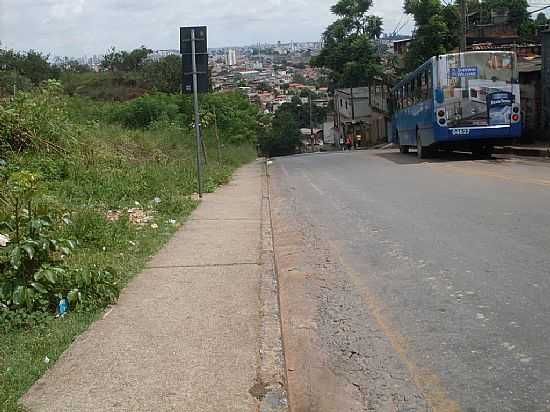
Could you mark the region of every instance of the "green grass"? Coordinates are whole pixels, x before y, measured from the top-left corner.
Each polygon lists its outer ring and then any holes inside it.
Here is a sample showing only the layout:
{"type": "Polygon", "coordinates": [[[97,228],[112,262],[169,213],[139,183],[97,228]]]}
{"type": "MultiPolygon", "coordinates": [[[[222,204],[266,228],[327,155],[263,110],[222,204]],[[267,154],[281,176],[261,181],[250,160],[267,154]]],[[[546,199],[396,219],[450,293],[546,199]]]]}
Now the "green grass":
{"type": "MultiPolygon", "coordinates": [[[[73,223],[64,228],[63,236],[78,239],[80,245],[66,262],[69,267],[109,267],[115,271],[121,284],[125,284],[144,267],[146,262],[176,231],[178,225],[170,222],[175,219],[180,225],[199,203],[189,197],[195,190],[196,182],[192,133],[169,124],[158,124],[146,130],[129,130],[117,125],[91,122],[80,131],[78,145],[65,155],[53,155],[49,153],[35,153],[9,156],[8,161],[10,170],[24,169],[38,172],[44,177],[46,189],[41,206],[58,214],[69,213],[73,223]],[[147,209],[153,220],[145,225],[135,225],[124,216],[114,222],[104,218],[108,210],[122,210],[136,207],[147,209]],[[160,203],[154,203],[154,198],[160,198],[160,203]],[[154,223],[158,228],[150,227],[154,223]]],[[[55,361],[78,335],[82,333],[100,314],[103,308],[91,308],[86,311],[71,313],[63,319],[52,318],[31,328],[0,328],[0,411],[18,411],[17,400],[55,361]],[[48,365],[43,361],[46,356],[51,360],[48,365]]],[[[218,163],[215,158],[216,149],[213,138],[208,132],[205,136],[209,161],[205,171],[205,187],[208,192],[228,181],[235,168],[254,159],[255,152],[251,144],[235,145],[226,144],[223,150],[223,163],[218,163]]]]}

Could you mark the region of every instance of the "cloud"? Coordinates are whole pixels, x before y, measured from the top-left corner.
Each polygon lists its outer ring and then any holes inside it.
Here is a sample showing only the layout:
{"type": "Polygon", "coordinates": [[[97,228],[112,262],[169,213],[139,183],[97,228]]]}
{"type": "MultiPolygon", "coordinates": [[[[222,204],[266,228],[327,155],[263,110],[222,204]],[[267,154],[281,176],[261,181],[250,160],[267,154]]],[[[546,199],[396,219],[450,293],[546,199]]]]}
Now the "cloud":
{"type": "MultiPolygon", "coordinates": [[[[209,29],[209,43],[211,47],[234,46],[263,42],[290,41],[314,41],[319,39],[326,26],[334,20],[329,7],[338,0],[199,0],[194,3],[186,0],[18,0],[0,0],[0,40],[4,46],[21,50],[33,49],[56,55],[78,56],[104,53],[111,45],[121,49],[132,49],[143,44],[154,49],[178,48],[178,26],[197,25],[207,25],[209,29]]],[[[402,0],[377,0],[372,11],[384,18],[386,32],[393,30],[402,15],[402,0]]]]}

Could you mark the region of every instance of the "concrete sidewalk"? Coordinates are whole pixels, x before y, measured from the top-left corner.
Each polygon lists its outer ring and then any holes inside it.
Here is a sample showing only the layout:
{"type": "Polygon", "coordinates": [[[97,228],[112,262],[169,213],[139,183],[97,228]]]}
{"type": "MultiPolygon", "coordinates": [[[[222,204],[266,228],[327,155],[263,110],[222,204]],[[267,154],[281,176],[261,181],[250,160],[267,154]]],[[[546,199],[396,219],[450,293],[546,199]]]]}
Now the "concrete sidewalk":
{"type": "Polygon", "coordinates": [[[137,276],[123,292],[117,305],[74,342],[54,366],[22,397],[21,404],[34,411],[287,411],[276,283],[273,262],[271,227],[264,162],[257,161],[238,170],[231,182],[214,193],[207,195],[188,221],[165,247],[150,261],[147,269],[137,276]]]}

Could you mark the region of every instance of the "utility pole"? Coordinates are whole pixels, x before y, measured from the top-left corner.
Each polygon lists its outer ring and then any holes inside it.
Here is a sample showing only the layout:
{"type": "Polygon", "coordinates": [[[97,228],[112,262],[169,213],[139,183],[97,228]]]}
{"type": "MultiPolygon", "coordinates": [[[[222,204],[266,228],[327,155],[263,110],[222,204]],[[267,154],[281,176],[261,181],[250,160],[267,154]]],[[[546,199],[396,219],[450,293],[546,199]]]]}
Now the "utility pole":
{"type": "Polygon", "coordinates": [[[353,87],[351,87],[350,90],[351,103],[352,117],[352,124],[354,121],[355,113],[354,102],[353,87]]]}
{"type": "Polygon", "coordinates": [[[467,48],[466,34],[467,30],[467,13],[466,0],[460,0],[461,25],[461,29],[460,50],[461,52],[465,52],[467,48]]]}
{"type": "Polygon", "coordinates": [[[198,85],[197,74],[196,55],[195,32],[194,28],[191,31],[191,40],[192,62],[193,89],[194,109],[196,140],[197,170],[198,188],[199,198],[202,198],[202,161],[200,153],[202,147],[200,125],[198,94],[198,85]]]}
{"type": "Polygon", "coordinates": [[[314,134],[313,126],[312,109],[312,97],[311,95],[312,93],[310,89],[309,93],[308,98],[309,96],[309,111],[310,129],[310,133],[311,139],[310,139],[312,147],[312,152],[314,152],[314,139],[315,141],[314,134]]]}
{"type": "Polygon", "coordinates": [[[214,118],[215,134],[217,145],[218,159],[218,163],[221,164],[222,160],[220,143],[218,127],[217,120],[217,116],[216,109],[214,106],[213,110],[214,114],[214,118]]]}

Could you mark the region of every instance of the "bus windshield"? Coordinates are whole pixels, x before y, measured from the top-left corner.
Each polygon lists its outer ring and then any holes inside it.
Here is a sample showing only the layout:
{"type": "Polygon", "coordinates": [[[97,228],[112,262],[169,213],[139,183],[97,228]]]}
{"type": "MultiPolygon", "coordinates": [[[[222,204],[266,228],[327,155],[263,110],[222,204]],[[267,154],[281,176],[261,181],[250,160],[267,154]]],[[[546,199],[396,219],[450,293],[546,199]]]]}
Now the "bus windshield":
{"type": "Polygon", "coordinates": [[[513,53],[507,52],[470,52],[445,55],[438,58],[435,98],[437,109],[445,108],[447,114],[449,127],[480,126],[510,124],[512,105],[515,101],[517,93],[514,86],[517,82],[516,65],[513,53]]]}

